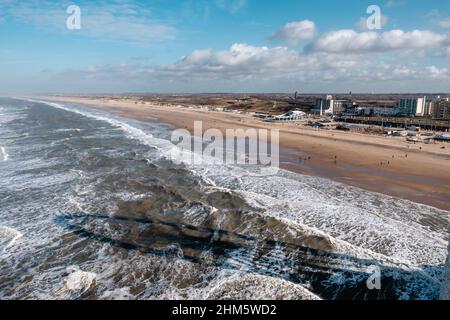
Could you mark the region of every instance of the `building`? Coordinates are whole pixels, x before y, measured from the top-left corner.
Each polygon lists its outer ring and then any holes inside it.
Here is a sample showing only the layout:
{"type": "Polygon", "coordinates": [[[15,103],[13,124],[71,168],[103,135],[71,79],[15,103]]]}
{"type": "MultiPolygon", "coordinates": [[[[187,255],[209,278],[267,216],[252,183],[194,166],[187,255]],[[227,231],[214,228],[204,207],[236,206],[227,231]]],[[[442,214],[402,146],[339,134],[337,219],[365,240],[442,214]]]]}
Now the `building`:
{"type": "Polygon", "coordinates": [[[424,116],[430,116],[432,113],[432,111],[435,101],[431,100],[433,101],[426,101],[425,105],[425,109],[424,116]]]}
{"type": "Polygon", "coordinates": [[[399,105],[399,109],[401,114],[407,116],[425,116],[426,108],[426,97],[422,97],[424,98],[407,98],[401,99],[399,105]]]}
{"type": "Polygon", "coordinates": [[[399,114],[399,110],[398,108],[386,107],[374,107],[373,110],[373,115],[378,116],[396,116],[399,114]]]}
{"type": "Polygon", "coordinates": [[[332,115],[339,114],[345,112],[347,108],[352,105],[351,102],[350,102],[346,100],[334,100],[332,109],[330,110],[332,115]]]}
{"type": "Polygon", "coordinates": [[[357,107],[355,111],[355,114],[362,116],[388,116],[390,117],[399,115],[399,108],[395,107],[377,106],[360,106],[362,107],[357,107]]]}
{"type": "Polygon", "coordinates": [[[399,110],[402,115],[411,116],[425,116],[426,114],[426,97],[422,97],[424,98],[405,98],[400,100],[399,106],[399,110]]]}
{"type": "Polygon", "coordinates": [[[321,98],[316,100],[316,105],[314,111],[314,113],[323,116],[321,115],[325,115],[325,112],[330,109],[334,102],[333,103],[333,98],[331,95],[327,95],[326,98],[321,98]]]}
{"type": "Polygon", "coordinates": [[[326,98],[317,99],[316,101],[316,105],[314,111],[315,114],[322,115],[335,115],[343,112],[347,110],[350,106],[351,108],[352,104],[350,101],[346,100],[334,100],[332,96],[327,94],[326,98]]]}
{"type": "Polygon", "coordinates": [[[416,104],[416,109],[415,116],[427,116],[427,110],[426,106],[427,98],[425,97],[421,98],[418,98],[416,104]]]}
{"type": "Polygon", "coordinates": [[[433,119],[446,120],[450,120],[450,99],[448,98],[444,98],[446,99],[442,99],[434,101],[433,102],[430,113],[433,118],[433,119]]]}

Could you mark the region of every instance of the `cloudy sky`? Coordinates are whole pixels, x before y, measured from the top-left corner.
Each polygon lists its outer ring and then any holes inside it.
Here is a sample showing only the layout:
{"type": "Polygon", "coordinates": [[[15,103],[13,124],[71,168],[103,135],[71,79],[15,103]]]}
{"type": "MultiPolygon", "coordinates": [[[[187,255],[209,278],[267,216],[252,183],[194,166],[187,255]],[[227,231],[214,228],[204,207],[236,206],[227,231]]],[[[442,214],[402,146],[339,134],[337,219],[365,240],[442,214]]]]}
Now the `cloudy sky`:
{"type": "Polygon", "coordinates": [[[0,93],[57,92],[288,92],[298,91],[304,93],[349,92],[450,92],[450,2],[439,0],[390,0],[370,1],[356,0],[338,1],[320,0],[310,1],[288,0],[198,0],[94,1],[0,0],[0,93]],[[381,8],[381,29],[367,29],[367,7],[375,4],[381,8]],[[70,15],[66,11],[70,5],[77,5],[81,10],[81,30],[68,30],[66,22],[70,15]]]}

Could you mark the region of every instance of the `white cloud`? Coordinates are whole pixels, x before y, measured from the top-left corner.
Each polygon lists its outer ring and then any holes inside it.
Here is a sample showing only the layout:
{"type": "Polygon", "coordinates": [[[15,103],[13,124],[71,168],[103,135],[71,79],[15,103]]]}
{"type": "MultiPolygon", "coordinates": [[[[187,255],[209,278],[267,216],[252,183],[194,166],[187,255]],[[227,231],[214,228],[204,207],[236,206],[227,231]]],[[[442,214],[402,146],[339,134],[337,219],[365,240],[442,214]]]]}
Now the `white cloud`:
{"type": "Polygon", "coordinates": [[[444,48],[442,54],[443,52],[443,56],[448,57],[450,57],[450,47],[446,47],[448,48],[444,48]]]}
{"type": "Polygon", "coordinates": [[[211,87],[215,90],[230,88],[247,88],[252,85],[256,87],[262,83],[269,84],[276,87],[285,82],[312,82],[316,83],[331,82],[338,83],[344,81],[358,86],[367,85],[371,86],[375,83],[387,81],[407,81],[440,80],[449,78],[449,71],[446,67],[440,69],[436,66],[422,67],[414,62],[407,62],[374,58],[368,59],[366,54],[316,52],[305,54],[283,47],[252,46],[247,44],[235,44],[226,50],[217,51],[210,49],[196,50],[171,64],[156,66],[151,66],[143,64],[105,65],[94,66],[81,70],[69,70],[63,75],[78,78],[102,81],[108,79],[119,79],[123,82],[130,83],[152,83],[160,85],[165,84],[170,87],[175,84],[186,85],[190,88],[199,87],[211,87]]]}
{"type": "Polygon", "coordinates": [[[184,57],[179,61],[173,64],[164,66],[157,70],[160,75],[197,77],[196,76],[206,77],[205,76],[214,78],[219,77],[234,77],[232,78],[246,77],[250,75],[275,73],[280,71],[287,72],[294,69],[296,70],[307,62],[301,60],[300,54],[283,47],[272,48],[251,46],[246,44],[234,44],[227,50],[220,51],[206,50],[197,50],[184,57]]]}
{"type": "MultiPolygon", "coordinates": [[[[209,49],[195,51],[171,64],[157,66],[142,64],[96,65],[80,69],[67,70],[61,73],[46,72],[39,75],[39,84],[45,85],[47,92],[49,86],[54,90],[95,92],[104,91],[126,92],[138,91],[167,92],[267,92],[302,90],[302,92],[351,91],[405,92],[424,91],[436,92],[445,90],[450,83],[450,73],[448,69],[435,66],[422,66],[413,61],[399,61],[395,59],[377,58],[374,54],[369,60],[366,54],[330,53],[320,52],[305,54],[283,47],[272,48],[252,46],[245,44],[236,44],[225,50],[217,51],[209,49]],[[74,80],[69,86],[65,80],[69,78],[74,80]]],[[[5,82],[6,88],[12,84],[5,82]]]]}
{"type": "Polygon", "coordinates": [[[262,79],[272,80],[283,78],[298,78],[307,77],[309,73],[314,73],[314,78],[328,77],[334,73],[329,70],[344,72],[353,68],[365,66],[366,63],[362,55],[340,55],[321,53],[306,55],[284,47],[276,47],[272,48],[261,46],[253,46],[245,44],[235,44],[226,50],[216,51],[209,49],[197,50],[171,64],[156,66],[151,66],[139,64],[94,66],[80,70],[68,70],[65,75],[70,74],[76,77],[111,79],[115,78],[126,79],[146,78],[157,79],[162,82],[185,81],[191,82],[206,81],[211,81],[211,84],[219,82],[228,82],[235,83],[251,79],[258,81],[262,79]]]}
{"type": "Polygon", "coordinates": [[[450,80],[449,69],[434,66],[420,67],[412,63],[401,64],[397,63],[377,62],[358,55],[354,56],[319,53],[307,56],[293,52],[285,48],[269,48],[244,45],[233,45],[230,49],[222,51],[200,50],[194,52],[175,63],[162,66],[149,66],[137,64],[121,65],[99,65],[79,70],[68,70],[64,73],[53,75],[53,82],[58,84],[58,79],[84,79],[73,83],[88,83],[92,86],[107,85],[121,91],[142,90],[177,92],[212,92],[237,91],[241,92],[260,91],[270,92],[292,90],[320,90],[327,87],[325,91],[341,89],[356,91],[376,90],[393,92],[401,90],[438,91],[447,86],[450,80]],[[277,65],[270,58],[283,58],[277,65]]]}
{"type": "Polygon", "coordinates": [[[450,29],[450,17],[449,17],[445,15],[440,11],[436,9],[432,10],[426,14],[426,17],[429,18],[430,22],[431,23],[441,28],[446,29],[450,29]]]}
{"type": "Polygon", "coordinates": [[[408,62],[393,60],[387,62],[386,57],[379,59],[375,58],[367,59],[367,54],[315,52],[305,54],[283,47],[261,47],[244,44],[234,44],[228,50],[216,51],[209,49],[195,51],[172,64],[156,67],[150,70],[141,67],[138,73],[142,73],[144,69],[155,79],[172,82],[183,81],[192,83],[201,82],[207,82],[211,85],[228,83],[234,86],[239,82],[246,86],[250,83],[260,83],[264,81],[274,84],[290,81],[324,83],[345,81],[350,83],[371,85],[375,82],[384,81],[415,81],[447,79],[449,75],[447,68],[423,67],[412,61],[408,62]]]}
{"type": "MultiPolygon", "coordinates": [[[[431,58],[441,50],[441,57],[450,57],[450,45],[449,36],[425,30],[404,31],[396,30],[381,32],[370,31],[340,30],[324,33],[316,38],[317,31],[314,22],[306,20],[288,23],[269,37],[295,48],[304,40],[312,39],[304,52],[287,47],[255,46],[237,43],[224,50],[201,49],[193,51],[177,61],[163,65],[149,65],[142,59],[131,64],[95,65],[80,69],[38,75],[48,82],[34,81],[50,86],[60,86],[65,90],[62,79],[76,79],[72,82],[81,86],[79,90],[128,91],[132,90],[193,91],[283,91],[295,89],[320,91],[324,88],[351,90],[389,90],[396,91],[404,85],[408,90],[436,90],[449,87],[450,81],[450,71],[439,63],[420,59],[431,58]]],[[[176,30],[169,25],[153,19],[153,13],[145,6],[139,6],[127,1],[116,1],[102,7],[90,5],[82,7],[82,29],[78,34],[98,39],[126,41],[133,44],[144,45],[175,38],[176,30]]],[[[44,28],[65,32],[65,20],[67,16],[64,6],[58,6],[50,2],[27,1],[16,3],[6,16],[44,28]]],[[[233,1],[217,0],[214,5],[230,13],[236,12],[245,6],[246,1],[233,1]]],[[[9,79],[4,78],[5,85],[9,85],[9,79]]]]}
{"type": "Polygon", "coordinates": [[[435,51],[431,56],[433,58],[446,58],[450,57],[450,45],[449,47],[445,47],[440,49],[440,50],[435,51]]]}
{"type": "Polygon", "coordinates": [[[428,73],[429,78],[434,79],[444,79],[449,78],[450,74],[449,73],[449,69],[447,68],[439,68],[435,66],[428,66],[430,67],[426,67],[426,69],[428,73]]]}
{"type": "Polygon", "coordinates": [[[307,47],[307,51],[340,52],[384,52],[403,49],[423,49],[436,48],[444,46],[448,43],[449,39],[447,35],[438,34],[430,31],[418,30],[407,32],[400,30],[395,30],[378,33],[378,32],[359,32],[349,29],[333,31],[323,35],[307,47]]]}
{"type": "MultiPolygon", "coordinates": [[[[142,6],[130,1],[125,0],[106,4],[90,4],[81,6],[81,30],[77,31],[77,34],[102,40],[120,40],[142,46],[147,46],[154,42],[159,41],[172,40],[175,38],[176,28],[152,18],[151,12],[146,6],[142,6]]],[[[3,11],[13,18],[23,23],[28,23],[40,28],[57,32],[67,32],[66,27],[66,20],[69,15],[66,12],[66,6],[50,1],[27,1],[15,2],[11,1],[4,6],[3,11]]]]}
{"type": "Polygon", "coordinates": [[[367,66],[367,60],[361,55],[348,54],[344,55],[330,53],[303,54],[285,47],[260,47],[243,44],[234,44],[228,50],[216,51],[209,49],[195,51],[172,64],[158,67],[153,70],[153,75],[161,79],[185,79],[191,81],[201,81],[222,82],[227,81],[236,83],[242,81],[246,82],[250,79],[257,81],[264,79],[268,81],[276,81],[276,79],[328,79],[335,74],[343,75],[350,70],[367,66]]]}
{"type": "Polygon", "coordinates": [[[439,26],[443,28],[450,28],[450,17],[447,18],[440,21],[439,22],[439,26]]]}
{"type": "Polygon", "coordinates": [[[295,47],[299,45],[302,40],[311,39],[315,36],[316,32],[316,27],[314,22],[309,20],[302,20],[304,21],[291,22],[287,24],[283,27],[272,34],[270,37],[271,40],[277,40],[281,41],[290,46],[295,47]]]}

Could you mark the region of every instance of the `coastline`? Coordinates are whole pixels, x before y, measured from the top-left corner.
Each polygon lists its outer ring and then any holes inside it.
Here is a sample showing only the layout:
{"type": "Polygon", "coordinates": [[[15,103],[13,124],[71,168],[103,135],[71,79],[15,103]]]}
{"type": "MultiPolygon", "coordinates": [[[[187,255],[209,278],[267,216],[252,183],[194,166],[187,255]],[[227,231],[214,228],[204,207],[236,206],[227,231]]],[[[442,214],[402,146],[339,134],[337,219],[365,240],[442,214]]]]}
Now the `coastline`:
{"type": "Polygon", "coordinates": [[[143,121],[155,120],[192,131],[194,121],[203,121],[203,131],[214,127],[223,131],[227,129],[276,128],[280,130],[280,158],[282,168],[298,173],[322,177],[366,190],[377,192],[450,211],[450,152],[450,144],[410,145],[403,139],[329,130],[319,131],[292,123],[267,123],[248,115],[198,109],[181,108],[177,106],[161,106],[149,103],[144,104],[131,99],[121,99],[109,100],[92,97],[51,96],[42,98],[57,101],[72,103],[109,111],[118,115],[143,121]]]}

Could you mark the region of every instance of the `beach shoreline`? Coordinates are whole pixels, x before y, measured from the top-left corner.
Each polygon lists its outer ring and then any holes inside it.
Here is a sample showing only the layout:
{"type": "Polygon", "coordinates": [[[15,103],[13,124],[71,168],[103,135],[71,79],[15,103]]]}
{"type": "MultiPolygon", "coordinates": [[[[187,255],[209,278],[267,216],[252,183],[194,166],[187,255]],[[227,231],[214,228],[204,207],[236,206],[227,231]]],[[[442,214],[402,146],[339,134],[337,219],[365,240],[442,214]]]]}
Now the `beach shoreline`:
{"type": "Polygon", "coordinates": [[[249,115],[217,111],[212,111],[199,108],[183,108],[179,106],[160,105],[151,103],[141,103],[138,98],[108,99],[96,97],[58,96],[47,96],[39,98],[50,100],[77,104],[97,109],[106,110],[117,115],[142,121],[157,121],[192,131],[195,121],[202,121],[204,131],[213,128],[223,131],[227,129],[280,129],[280,154],[281,168],[298,173],[325,178],[363,189],[396,197],[450,211],[450,151],[450,143],[428,144],[409,144],[404,139],[331,130],[317,130],[293,123],[267,123],[249,115]]]}

